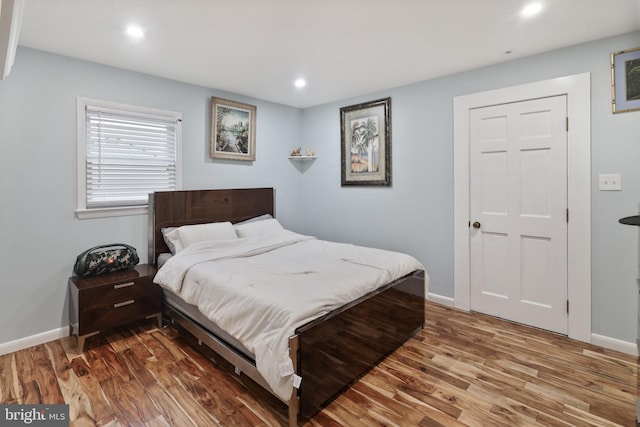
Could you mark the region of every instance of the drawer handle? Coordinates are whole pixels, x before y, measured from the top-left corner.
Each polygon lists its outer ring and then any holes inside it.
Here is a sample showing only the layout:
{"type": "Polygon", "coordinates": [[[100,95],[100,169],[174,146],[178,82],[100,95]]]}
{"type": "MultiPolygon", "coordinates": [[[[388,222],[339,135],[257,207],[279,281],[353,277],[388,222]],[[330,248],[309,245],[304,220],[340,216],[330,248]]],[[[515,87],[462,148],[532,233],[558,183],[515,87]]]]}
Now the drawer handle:
{"type": "Polygon", "coordinates": [[[115,308],[119,308],[128,305],[132,304],[136,301],[134,300],[129,300],[127,301],[113,304],[114,309],[115,308]]]}
{"type": "Polygon", "coordinates": [[[127,282],[129,283],[118,284],[114,285],[114,289],[119,289],[127,287],[134,286],[135,284],[135,282],[127,282]]]}

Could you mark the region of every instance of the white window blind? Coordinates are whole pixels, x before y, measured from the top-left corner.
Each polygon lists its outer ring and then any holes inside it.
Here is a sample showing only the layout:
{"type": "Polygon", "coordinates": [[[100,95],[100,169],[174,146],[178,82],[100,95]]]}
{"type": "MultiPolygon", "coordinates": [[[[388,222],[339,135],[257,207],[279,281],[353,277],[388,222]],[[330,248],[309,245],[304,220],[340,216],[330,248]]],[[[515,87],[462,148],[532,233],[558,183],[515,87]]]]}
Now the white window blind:
{"type": "Polygon", "coordinates": [[[84,103],[84,151],[84,167],[84,200],[79,202],[79,210],[90,210],[126,207],[147,206],[149,194],[153,192],[179,189],[179,145],[181,129],[181,120],[178,112],[167,115],[149,113],[140,107],[131,107],[138,111],[101,106],[84,103]]]}

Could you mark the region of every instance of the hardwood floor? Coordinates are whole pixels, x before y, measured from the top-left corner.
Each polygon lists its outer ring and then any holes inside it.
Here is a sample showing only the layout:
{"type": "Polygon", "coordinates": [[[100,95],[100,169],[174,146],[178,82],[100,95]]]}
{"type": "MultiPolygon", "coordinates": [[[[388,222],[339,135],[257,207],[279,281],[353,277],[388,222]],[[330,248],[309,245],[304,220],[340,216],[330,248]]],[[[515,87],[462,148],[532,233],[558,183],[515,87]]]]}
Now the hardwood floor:
{"type": "MultiPolygon", "coordinates": [[[[574,341],[551,333],[473,313],[467,313],[426,302],[426,328],[373,369],[311,420],[308,426],[635,426],[636,357],[574,341]]],[[[74,336],[0,356],[0,403],[68,403],[73,426],[245,426],[286,424],[286,406],[245,377],[235,375],[233,367],[185,333],[171,328],[158,329],[149,321],[89,338],[85,354],[78,354],[74,336]]]]}

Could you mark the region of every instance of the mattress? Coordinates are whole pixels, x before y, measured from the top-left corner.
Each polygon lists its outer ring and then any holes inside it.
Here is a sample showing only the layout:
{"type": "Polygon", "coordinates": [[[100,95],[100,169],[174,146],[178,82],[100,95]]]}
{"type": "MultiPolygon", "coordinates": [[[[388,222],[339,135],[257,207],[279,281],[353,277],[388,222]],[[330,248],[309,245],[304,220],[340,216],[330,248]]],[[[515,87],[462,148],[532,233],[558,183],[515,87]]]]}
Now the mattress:
{"type": "Polygon", "coordinates": [[[170,253],[162,253],[158,256],[157,263],[157,267],[159,268],[163,266],[173,255],[170,253]]]}

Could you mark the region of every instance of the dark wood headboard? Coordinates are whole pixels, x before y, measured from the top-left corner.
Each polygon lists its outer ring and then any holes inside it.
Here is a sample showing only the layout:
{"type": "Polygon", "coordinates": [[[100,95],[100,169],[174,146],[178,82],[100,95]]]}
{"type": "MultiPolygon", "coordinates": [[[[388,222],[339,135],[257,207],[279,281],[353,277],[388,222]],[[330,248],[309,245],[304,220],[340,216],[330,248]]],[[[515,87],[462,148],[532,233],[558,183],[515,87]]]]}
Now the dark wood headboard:
{"type": "Polygon", "coordinates": [[[229,221],[235,223],[260,215],[269,214],[275,216],[274,207],[274,199],[275,193],[273,188],[250,188],[242,189],[168,191],[151,193],[149,197],[149,263],[155,265],[159,254],[169,252],[161,232],[161,228],[204,223],[229,221]]]}

